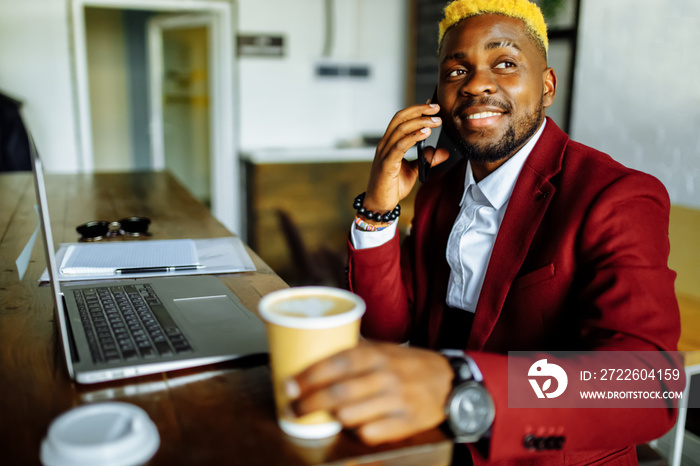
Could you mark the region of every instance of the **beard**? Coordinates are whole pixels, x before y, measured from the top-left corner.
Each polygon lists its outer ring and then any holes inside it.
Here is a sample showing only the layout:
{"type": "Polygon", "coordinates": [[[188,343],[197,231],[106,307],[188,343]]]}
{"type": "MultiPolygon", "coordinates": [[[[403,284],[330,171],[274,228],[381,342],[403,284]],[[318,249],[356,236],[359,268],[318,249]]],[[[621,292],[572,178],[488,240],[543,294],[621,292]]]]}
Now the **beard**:
{"type": "MultiPolygon", "coordinates": [[[[483,145],[466,141],[457,128],[454,118],[447,118],[444,127],[453,143],[460,153],[468,159],[478,163],[495,162],[512,156],[535,134],[543,117],[544,109],[541,99],[535,111],[511,123],[506,129],[505,133],[501,139],[493,144],[483,145]]],[[[511,111],[512,106],[504,102],[499,102],[490,97],[478,100],[474,98],[465,101],[457,107],[453,115],[463,115],[466,108],[476,105],[492,105],[503,109],[507,112],[511,111]]]]}

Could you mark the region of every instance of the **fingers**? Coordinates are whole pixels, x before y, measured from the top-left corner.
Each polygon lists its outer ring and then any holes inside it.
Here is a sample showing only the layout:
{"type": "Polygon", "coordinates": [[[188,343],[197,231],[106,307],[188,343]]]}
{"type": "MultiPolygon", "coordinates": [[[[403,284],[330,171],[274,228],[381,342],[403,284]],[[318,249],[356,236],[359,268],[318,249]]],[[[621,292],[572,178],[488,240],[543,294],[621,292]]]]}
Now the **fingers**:
{"type": "Polygon", "coordinates": [[[420,383],[416,383],[397,388],[391,393],[361,402],[338,411],[348,418],[339,418],[347,426],[346,422],[352,422],[359,437],[366,443],[371,445],[403,439],[416,433],[436,427],[445,419],[444,408],[446,395],[435,398],[435,392],[440,390],[430,389],[420,383]]]}
{"type": "MultiPolygon", "coordinates": [[[[425,116],[427,117],[426,121],[432,116],[436,116],[440,109],[438,104],[427,104],[416,105],[408,107],[397,112],[392,119],[386,129],[383,140],[386,139],[386,136],[392,134],[401,123],[425,116]]],[[[383,150],[384,146],[381,141],[378,148],[383,150]]]]}
{"type": "Polygon", "coordinates": [[[347,428],[353,428],[365,443],[374,444],[401,439],[436,426],[444,420],[444,405],[450,390],[453,373],[447,361],[440,354],[427,350],[384,343],[363,342],[357,347],[337,354],[318,362],[290,380],[292,389],[287,391],[292,400],[291,410],[299,416],[321,410],[330,412],[347,428]]]}
{"type": "Polygon", "coordinates": [[[390,417],[404,416],[406,412],[405,405],[399,397],[392,393],[382,394],[344,406],[335,411],[336,418],[347,428],[353,428],[368,424],[381,418],[390,417]]]}
{"type": "Polygon", "coordinates": [[[402,381],[393,373],[382,368],[372,372],[321,388],[293,404],[293,411],[299,416],[322,410],[331,412],[338,421],[346,428],[356,428],[359,436],[366,444],[376,444],[400,439],[437,426],[444,418],[443,410],[444,400],[431,407],[430,395],[423,389],[412,386],[402,386],[402,381]]]}
{"type": "Polygon", "coordinates": [[[324,410],[338,413],[339,419],[347,426],[353,426],[360,422],[365,422],[368,418],[385,414],[387,406],[398,403],[396,388],[401,382],[389,372],[379,370],[333,384],[314,391],[294,404],[294,411],[301,415],[307,414],[319,410],[324,410]],[[374,403],[368,406],[363,405],[370,400],[374,400],[378,398],[392,401],[386,405],[374,403]],[[380,411],[372,413],[372,409],[380,411]]]}
{"type": "Polygon", "coordinates": [[[429,136],[432,128],[440,126],[441,120],[437,115],[440,107],[436,104],[425,104],[412,106],[397,112],[387,128],[383,138],[380,141],[377,147],[377,154],[381,157],[385,157],[394,153],[395,156],[402,158],[404,153],[420,140],[423,140],[429,136]]]}
{"type": "Polygon", "coordinates": [[[401,440],[422,431],[436,427],[441,421],[429,425],[425,425],[418,427],[404,416],[393,416],[381,418],[373,422],[364,425],[357,429],[356,433],[365,444],[374,445],[401,440]]]}
{"type": "Polygon", "coordinates": [[[384,363],[386,359],[382,353],[374,350],[372,346],[360,344],[356,347],[336,354],[313,365],[293,378],[294,382],[297,384],[299,392],[304,393],[320,388],[325,385],[332,383],[360,374],[368,372],[379,367],[384,363]]]}
{"type": "MultiPolygon", "coordinates": [[[[356,429],[356,433],[364,443],[371,445],[400,440],[419,432],[433,428],[440,424],[445,419],[440,409],[427,415],[423,413],[417,415],[397,388],[390,391],[376,394],[372,396],[342,405],[331,411],[344,428],[356,429]]],[[[305,414],[314,410],[309,410],[299,414],[305,414]]]]}

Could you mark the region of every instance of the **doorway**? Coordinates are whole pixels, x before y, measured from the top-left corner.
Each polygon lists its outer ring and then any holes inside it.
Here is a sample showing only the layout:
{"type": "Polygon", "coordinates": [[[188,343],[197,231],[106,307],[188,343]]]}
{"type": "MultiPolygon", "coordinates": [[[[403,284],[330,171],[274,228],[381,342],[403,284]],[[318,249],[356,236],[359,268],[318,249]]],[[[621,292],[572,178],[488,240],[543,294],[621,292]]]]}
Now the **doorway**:
{"type": "Polygon", "coordinates": [[[224,2],[177,0],[73,0],[72,5],[75,64],[75,84],[78,108],[82,171],[168,170],[198,199],[209,206],[215,216],[231,231],[241,234],[241,194],[238,154],[235,144],[232,5],[224,2]]]}
{"type": "Polygon", "coordinates": [[[210,67],[211,41],[215,25],[212,16],[197,14],[193,15],[158,15],[149,20],[148,27],[150,86],[152,125],[151,150],[154,169],[168,169],[195,197],[206,205],[211,206],[211,141],[213,134],[211,126],[210,67]]]}

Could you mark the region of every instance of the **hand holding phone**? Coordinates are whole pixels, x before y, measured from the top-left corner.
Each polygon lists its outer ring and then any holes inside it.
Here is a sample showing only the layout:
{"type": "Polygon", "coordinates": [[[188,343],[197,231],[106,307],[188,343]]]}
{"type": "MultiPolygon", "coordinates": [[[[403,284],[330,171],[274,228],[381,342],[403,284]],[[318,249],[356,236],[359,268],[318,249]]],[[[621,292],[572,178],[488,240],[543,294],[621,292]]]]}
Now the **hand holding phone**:
{"type": "MultiPolygon", "coordinates": [[[[431,104],[412,105],[397,112],[392,119],[377,146],[370,173],[363,205],[368,209],[374,211],[389,211],[409,195],[415,186],[419,173],[419,160],[408,161],[406,156],[409,148],[414,147],[429,134],[431,130],[441,126],[442,120],[438,115],[440,111],[439,105],[435,102],[431,104]]],[[[420,155],[422,160],[421,181],[426,179],[427,170],[432,166],[436,166],[449,158],[449,152],[443,148],[434,150],[430,147],[421,146],[420,155]]]]}

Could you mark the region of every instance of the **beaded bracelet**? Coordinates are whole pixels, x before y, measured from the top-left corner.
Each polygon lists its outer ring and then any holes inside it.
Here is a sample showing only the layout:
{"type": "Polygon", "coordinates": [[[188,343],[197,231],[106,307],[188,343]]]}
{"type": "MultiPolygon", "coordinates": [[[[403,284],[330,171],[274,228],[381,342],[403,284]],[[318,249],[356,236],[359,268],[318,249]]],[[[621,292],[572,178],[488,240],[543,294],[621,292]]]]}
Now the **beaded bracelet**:
{"type": "Polygon", "coordinates": [[[373,220],[379,222],[387,223],[392,222],[398,218],[400,214],[400,207],[398,204],[393,210],[384,213],[371,211],[364,207],[363,203],[366,193],[364,192],[356,197],[353,202],[353,208],[357,210],[358,215],[363,217],[368,220],[373,220]]]}
{"type": "Polygon", "coordinates": [[[360,217],[356,215],[355,222],[356,228],[362,231],[381,231],[388,227],[394,223],[394,221],[389,221],[387,225],[379,226],[374,225],[366,222],[360,217]]]}

